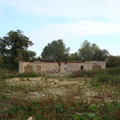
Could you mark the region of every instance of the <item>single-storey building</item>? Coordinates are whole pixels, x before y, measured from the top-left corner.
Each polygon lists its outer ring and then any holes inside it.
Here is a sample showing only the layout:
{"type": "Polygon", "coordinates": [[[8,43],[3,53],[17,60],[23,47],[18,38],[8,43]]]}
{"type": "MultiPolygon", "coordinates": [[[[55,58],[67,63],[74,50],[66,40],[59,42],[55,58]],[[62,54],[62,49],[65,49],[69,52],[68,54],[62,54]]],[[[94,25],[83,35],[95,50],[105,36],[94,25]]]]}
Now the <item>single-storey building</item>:
{"type": "Polygon", "coordinates": [[[42,73],[58,73],[56,72],[64,73],[76,71],[80,71],[81,70],[81,66],[83,66],[83,70],[91,70],[104,68],[105,70],[106,66],[106,61],[88,61],[84,62],[80,61],[75,61],[59,62],[49,62],[37,61],[31,62],[19,61],[19,73],[31,72],[42,73]]]}

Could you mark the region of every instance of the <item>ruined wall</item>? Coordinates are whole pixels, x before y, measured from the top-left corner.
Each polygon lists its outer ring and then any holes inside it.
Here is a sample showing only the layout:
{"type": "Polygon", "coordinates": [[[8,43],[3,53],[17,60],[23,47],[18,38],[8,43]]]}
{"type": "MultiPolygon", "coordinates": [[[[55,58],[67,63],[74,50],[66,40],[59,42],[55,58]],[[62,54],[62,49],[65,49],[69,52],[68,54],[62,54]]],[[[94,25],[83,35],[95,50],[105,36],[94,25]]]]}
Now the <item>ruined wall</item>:
{"type": "Polygon", "coordinates": [[[44,62],[44,71],[48,71],[53,72],[58,71],[59,66],[57,62],[44,62]]]}
{"type": "Polygon", "coordinates": [[[65,62],[61,62],[60,71],[60,73],[65,73],[65,62]]]}
{"type": "Polygon", "coordinates": [[[75,63],[77,62],[72,63],[74,62],[67,63],[66,67],[68,72],[77,71],[81,71],[81,67],[83,64],[83,70],[91,70],[95,69],[93,70],[98,69],[106,68],[106,62],[104,61],[87,61],[82,63],[81,62],[75,63]]]}
{"type": "Polygon", "coordinates": [[[86,61],[84,64],[84,68],[82,69],[87,70],[92,70],[92,66],[91,61],[86,61]]]}
{"type": "Polygon", "coordinates": [[[44,72],[48,73],[47,72],[53,73],[58,72],[63,73],[68,72],[81,71],[80,67],[83,65],[83,70],[92,70],[97,69],[106,68],[106,62],[104,61],[94,61],[78,62],[67,62],[65,66],[65,62],[61,62],[60,64],[62,65],[58,66],[60,65],[56,62],[42,62],[38,61],[30,62],[24,62],[20,61],[19,64],[19,73],[27,72],[26,69],[26,67],[27,65],[32,66],[33,72],[39,73],[44,72]],[[65,71],[65,67],[66,65],[66,69],[65,71]],[[60,72],[59,70],[60,68],[60,72]]]}
{"type": "Polygon", "coordinates": [[[91,61],[92,67],[91,71],[92,70],[101,69],[105,69],[106,67],[106,62],[104,61],[91,61]]]}
{"type": "Polygon", "coordinates": [[[66,66],[68,72],[73,71],[80,71],[81,64],[82,65],[84,65],[84,63],[75,63],[71,62],[73,63],[67,63],[66,66]]]}
{"type": "Polygon", "coordinates": [[[43,63],[42,65],[40,61],[35,61],[29,64],[33,65],[33,71],[37,73],[40,73],[42,71],[43,63]]]}
{"type": "Polygon", "coordinates": [[[19,61],[19,73],[23,73],[24,70],[23,66],[23,62],[21,61],[19,61]]]}
{"type": "Polygon", "coordinates": [[[24,73],[25,71],[25,65],[26,67],[29,63],[30,62],[25,62],[19,61],[19,73],[24,73]]]}
{"type": "Polygon", "coordinates": [[[58,69],[59,67],[57,62],[47,62],[33,61],[35,62],[31,62],[30,65],[33,65],[33,71],[36,72],[51,72],[58,71],[58,69]]]}
{"type": "Polygon", "coordinates": [[[25,73],[29,73],[33,72],[33,65],[26,64],[28,65],[24,67],[24,71],[25,73]]]}

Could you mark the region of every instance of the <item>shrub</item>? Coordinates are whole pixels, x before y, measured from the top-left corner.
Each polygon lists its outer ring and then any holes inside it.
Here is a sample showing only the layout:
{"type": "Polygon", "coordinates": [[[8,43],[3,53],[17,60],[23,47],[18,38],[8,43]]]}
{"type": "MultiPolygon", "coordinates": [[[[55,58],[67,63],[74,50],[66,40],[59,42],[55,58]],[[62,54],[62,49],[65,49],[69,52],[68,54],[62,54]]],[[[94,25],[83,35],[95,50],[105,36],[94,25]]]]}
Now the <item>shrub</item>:
{"type": "Polygon", "coordinates": [[[95,77],[93,77],[93,80],[97,83],[103,83],[112,84],[116,85],[116,86],[120,84],[120,76],[116,75],[112,75],[111,73],[111,75],[106,72],[105,72],[101,74],[100,74],[95,77]]]}
{"type": "Polygon", "coordinates": [[[33,72],[31,73],[20,73],[15,76],[17,77],[39,77],[37,73],[33,72]]]}
{"type": "Polygon", "coordinates": [[[120,75],[120,67],[115,67],[117,68],[111,68],[103,69],[93,70],[89,71],[91,70],[86,71],[84,70],[85,71],[76,72],[72,73],[71,76],[72,77],[74,78],[79,77],[85,77],[86,76],[92,78],[94,76],[104,74],[106,71],[107,74],[114,75],[120,75]]]}

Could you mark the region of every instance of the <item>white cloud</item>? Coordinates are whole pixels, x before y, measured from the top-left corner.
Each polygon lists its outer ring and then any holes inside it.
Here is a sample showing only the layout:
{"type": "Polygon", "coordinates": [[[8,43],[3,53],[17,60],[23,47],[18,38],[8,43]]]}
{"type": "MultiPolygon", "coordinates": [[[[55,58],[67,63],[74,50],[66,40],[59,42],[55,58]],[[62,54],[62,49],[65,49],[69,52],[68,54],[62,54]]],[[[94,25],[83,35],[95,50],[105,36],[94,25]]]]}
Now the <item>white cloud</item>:
{"type": "Polygon", "coordinates": [[[120,24],[114,23],[107,23],[106,25],[106,23],[90,21],[77,21],[76,23],[66,24],[54,24],[40,27],[40,29],[34,30],[33,29],[31,33],[30,31],[30,35],[33,35],[35,37],[45,39],[52,39],[52,40],[56,38],[67,38],[78,37],[88,35],[108,35],[112,33],[120,32],[120,24]]]}
{"type": "MultiPolygon", "coordinates": [[[[36,49],[36,52],[39,48],[39,51],[43,49],[47,44],[48,43],[52,42],[52,40],[64,39],[62,40],[67,43],[71,43],[75,44],[73,43],[81,37],[86,36],[92,36],[109,35],[120,32],[120,25],[119,25],[116,23],[106,23],[90,21],[77,21],[76,23],[68,24],[56,24],[44,26],[40,27],[40,29],[32,29],[31,31],[27,31],[26,35],[28,35],[35,45],[32,47],[30,47],[36,49]]],[[[79,42],[78,44],[80,44],[79,42]]]]}
{"type": "Polygon", "coordinates": [[[17,8],[15,9],[23,14],[36,15],[40,16],[43,15],[45,16],[46,15],[57,17],[55,16],[66,17],[83,18],[92,19],[96,19],[96,17],[99,19],[116,20],[120,20],[120,14],[119,16],[120,6],[120,1],[118,0],[99,0],[101,1],[95,0],[73,0],[75,1],[71,0],[43,0],[23,0],[8,0],[4,1],[4,4],[9,5],[15,8],[17,8]]]}
{"type": "MultiPolygon", "coordinates": [[[[120,0],[33,0],[5,0],[0,2],[0,17],[2,22],[1,23],[4,21],[3,27],[9,24],[9,27],[13,28],[13,24],[10,22],[16,23],[16,18],[20,15],[19,20],[23,22],[18,22],[20,27],[21,25],[24,31],[26,36],[27,36],[32,40],[35,45],[32,47],[35,51],[39,49],[43,49],[45,45],[53,40],[62,39],[66,41],[74,42],[77,38],[78,39],[83,36],[109,35],[115,33],[120,32],[120,13],[119,15],[120,7],[120,0]],[[55,20],[61,18],[59,19],[64,18],[61,20],[66,20],[64,21],[68,24],[62,24],[63,22],[62,22],[55,20]],[[11,9],[12,7],[15,11],[14,15],[15,14],[14,18],[11,17],[13,13],[11,13],[11,9]],[[54,18],[50,20],[55,24],[52,24],[48,22],[50,18],[54,18]],[[41,24],[44,19],[47,19],[47,23],[46,20],[41,27],[41,24]],[[22,21],[20,18],[22,15],[22,21]],[[30,25],[34,23],[34,25],[30,26],[30,25]],[[37,21],[36,24],[33,22],[37,21]],[[27,32],[25,27],[27,27],[27,32]],[[25,16],[25,20],[23,19],[25,16]],[[23,23],[24,20],[24,25],[23,23]],[[47,24],[46,26],[44,25],[47,24]]],[[[16,25],[18,28],[17,23],[16,25]]]]}

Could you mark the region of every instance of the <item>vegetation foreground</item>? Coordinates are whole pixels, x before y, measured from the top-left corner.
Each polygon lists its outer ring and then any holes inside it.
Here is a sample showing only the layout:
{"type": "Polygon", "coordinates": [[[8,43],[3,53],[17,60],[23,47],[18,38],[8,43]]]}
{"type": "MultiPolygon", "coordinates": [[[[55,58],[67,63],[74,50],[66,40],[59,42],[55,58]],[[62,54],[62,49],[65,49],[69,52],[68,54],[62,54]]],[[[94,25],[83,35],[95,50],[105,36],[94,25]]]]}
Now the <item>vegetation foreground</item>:
{"type": "Polygon", "coordinates": [[[57,76],[47,75],[43,74],[39,76],[35,73],[27,74],[22,74],[10,73],[9,71],[3,70],[0,71],[1,76],[0,77],[0,120],[27,120],[31,115],[33,120],[120,120],[120,74],[120,68],[114,68],[110,69],[93,71],[86,71],[75,73],[71,75],[61,75],[57,76]]]}

